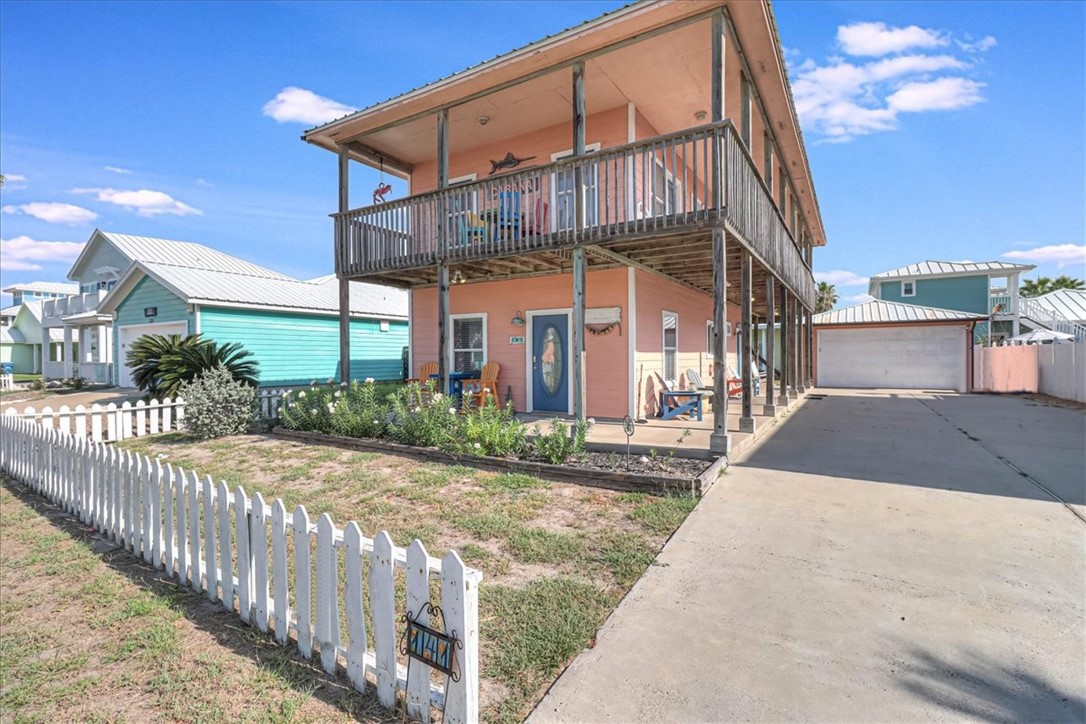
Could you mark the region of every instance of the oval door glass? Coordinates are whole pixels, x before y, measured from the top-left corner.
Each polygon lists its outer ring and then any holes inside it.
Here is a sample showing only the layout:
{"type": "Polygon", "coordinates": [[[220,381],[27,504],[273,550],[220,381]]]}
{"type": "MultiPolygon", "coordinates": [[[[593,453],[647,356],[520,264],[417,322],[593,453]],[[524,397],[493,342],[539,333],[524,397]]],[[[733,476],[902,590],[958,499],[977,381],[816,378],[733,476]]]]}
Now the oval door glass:
{"type": "Polygon", "coordinates": [[[548,325],[544,331],[543,338],[542,352],[540,356],[543,386],[548,395],[554,396],[561,386],[564,367],[564,354],[561,337],[555,325],[548,325]]]}

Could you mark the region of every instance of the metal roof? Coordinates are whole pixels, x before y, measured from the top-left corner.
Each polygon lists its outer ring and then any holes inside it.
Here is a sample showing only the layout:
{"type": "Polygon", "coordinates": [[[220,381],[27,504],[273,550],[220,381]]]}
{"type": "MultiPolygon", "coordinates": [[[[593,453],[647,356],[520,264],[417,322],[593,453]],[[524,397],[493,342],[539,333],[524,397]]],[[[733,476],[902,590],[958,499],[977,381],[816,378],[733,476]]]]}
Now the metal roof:
{"type": "Polygon", "coordinates": [[[0,309],[0,316],[13,316],[17,315],[22,305],[13,305],[8,307],[0,309]]]}
{"type": "Polygon", "coordinates": [[[15,284],[2,289],[7,293],[12,293],[16,291],[27,291],[47,293],[66,294],[75,294],[79,293],[79,285],[70,283],[48,282],[33,282],[24,284],[15,284]]]}
{"type": "Polygon", "coordinates": [[[1064,318],[1082,324],[1086,324],[1086,290],[1060,289],[1032,299],[1033,301],[1050,310],[1056,312],[1064,318]]]}
{"type": "Polygon", "coordinates": [[[20,330],[9,327],[0,327],[0,343],[9,344],[26,342],[25,337],[20,330]]]}
{"type": "Polygon", "coordinates": [[[927,260],[874,275],[870,278],[883,280],[887,279],[926,276],[936,276],[964,274],[978,272],[1001,272],[1028,271],[1033,269],[1035,265],[1023,265],[999,261],[977,262],[956,262],[927,260]]]}
{"type": "Polygon", "coordinates": [[[814,315],[812,320],[815,325],[858,324],[884,323],[929,322],[963,320],[983,320],[988,318],[979,315],[951,310],[878,300],[873,300],[866,303],[814,315]]]}
{"type": "MultiPolygon", "coordinates": [[[[338,281],[334,275],[303,281],[287,277],[275,278],[165,264],[137,262],[124,278],[138,271],[149,276],[189,303],[212,305],[255,307],[265,309],[327,314],[339,312],[338,281]]],[[[360,282],[351,282],[351,315],[406,320],[408,309],[408,293],[404,290],[360,282]]],[[[98,312],[112,312],[129,293],[122,280],[100,305],[98,312]]]]}
{"type": "Polygon", "coordinates": [[[131,261],[138,262],[172,265],[193,269],[222,272],[274,279],[290,280],[291,277],[197,243],[136,236],[102,231],[98,232],[131,261]]]}

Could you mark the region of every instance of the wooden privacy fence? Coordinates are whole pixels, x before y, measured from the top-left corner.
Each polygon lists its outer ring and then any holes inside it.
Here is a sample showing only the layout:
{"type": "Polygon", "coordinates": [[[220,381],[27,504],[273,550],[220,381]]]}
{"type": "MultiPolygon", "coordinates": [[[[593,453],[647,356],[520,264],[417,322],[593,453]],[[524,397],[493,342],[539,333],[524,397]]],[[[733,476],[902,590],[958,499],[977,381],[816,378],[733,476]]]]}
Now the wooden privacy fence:
{"type": "Polygon", "coordinates": [[[221,605],[264,633],[271,630],[281,646],[293,642],[306,659],[318,654],[324,670],[332,674],[342,665],[352,686],[363,692],[372,678],[380,704],[392,709],[403,692],[408,716],[429,722],[432,705],[443,708],[445,722],[477,722],[479,713],[478,588],[482,573],[466,567],[453,550],[441,559],[431,558],[417,539],[406,549],[395,546],[386,531],[367,539],[354,521],[339,530],[326,512],[313,525],[304,505],[289,513],[280,499],[267,503],[258,492],[250,499],[241,486],[231,490],[225,484],[183,469],[9,414],[0,417],[0,469],[130,551],[221,605]],[[409,670],[398,646],[397,623],[408,610],[428,624],[423,605],[431,599],[431,581],[439,583],[445,630],[464,644],[454,652],[455,677],[436,683],[429,667],[415,660],[409,670]],[[397,580],[402,580],[406,594],[406,611],[396,612],[397,580]]]}

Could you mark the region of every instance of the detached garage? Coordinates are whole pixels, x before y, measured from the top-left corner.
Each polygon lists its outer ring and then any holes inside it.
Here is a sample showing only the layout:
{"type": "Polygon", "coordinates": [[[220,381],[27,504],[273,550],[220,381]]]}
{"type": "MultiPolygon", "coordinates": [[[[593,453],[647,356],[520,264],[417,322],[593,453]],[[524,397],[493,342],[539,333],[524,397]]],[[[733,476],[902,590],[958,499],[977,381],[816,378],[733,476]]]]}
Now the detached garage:
{"type": "Polygon", "coordinates": [[[973,326],[986,318],[969,313],[876,300],[864,304],[814,315],[815,376],[819,387],[949,389],[964,392],[969,391],[972,354],[973,326]]]}

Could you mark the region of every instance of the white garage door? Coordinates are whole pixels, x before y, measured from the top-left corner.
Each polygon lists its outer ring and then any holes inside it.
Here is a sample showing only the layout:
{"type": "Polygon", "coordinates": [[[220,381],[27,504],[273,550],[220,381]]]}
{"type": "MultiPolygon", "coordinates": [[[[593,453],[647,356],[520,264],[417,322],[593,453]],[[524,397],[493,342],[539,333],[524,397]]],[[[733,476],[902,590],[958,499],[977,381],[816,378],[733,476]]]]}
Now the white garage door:
{"type": "Polygon", "coordinates": [[[825,387],[868,387],[966,390],[967,330],[961,326],[839,328],[820,329],[818,333],[817,368],[818,385],[825,387]]]}
{"type": "Polygon", "coordinates": [[[131,371],[127,364],[127,352],[130,345],[140,337],[148,334],[167,335],[177,334],[182,335],[188,335],[188,322],[176,322],[120,326],[117,331],[118,339],[118,382],[121,387],[134,387],[131,371]]]}

